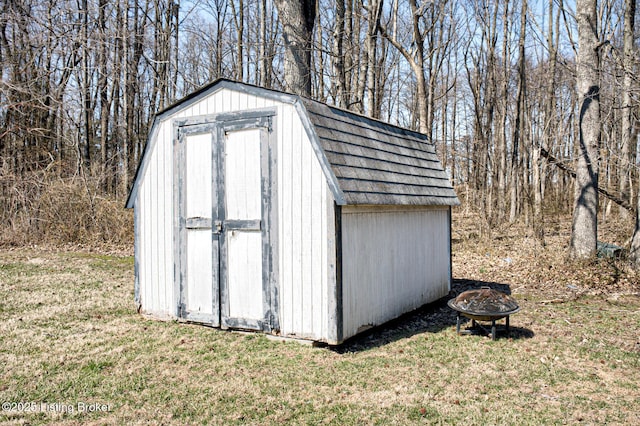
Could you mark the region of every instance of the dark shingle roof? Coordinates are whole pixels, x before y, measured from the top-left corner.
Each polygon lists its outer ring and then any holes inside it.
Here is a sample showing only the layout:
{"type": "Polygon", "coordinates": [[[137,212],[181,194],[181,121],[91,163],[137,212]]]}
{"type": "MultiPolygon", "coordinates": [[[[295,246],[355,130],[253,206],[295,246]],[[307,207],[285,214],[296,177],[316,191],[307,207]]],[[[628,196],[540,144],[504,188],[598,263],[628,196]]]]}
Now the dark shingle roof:
{"type": "Polygon", "coordinates": [[[433,144],[429,143],[425,135],[390,125],[307,99],[302,100],[323,151],[343,193],[347,204],[404,205],[456,205],[460,204],[447,175],[443,169],[436,154],[433,144]]]}

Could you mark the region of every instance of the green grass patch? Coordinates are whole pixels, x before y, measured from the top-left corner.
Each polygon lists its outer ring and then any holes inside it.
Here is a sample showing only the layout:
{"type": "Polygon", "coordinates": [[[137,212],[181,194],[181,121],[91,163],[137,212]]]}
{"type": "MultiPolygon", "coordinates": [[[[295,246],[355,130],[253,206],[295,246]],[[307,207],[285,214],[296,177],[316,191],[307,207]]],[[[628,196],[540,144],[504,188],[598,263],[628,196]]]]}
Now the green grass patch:
{"type": "Polygon", "coordinates": [[[523,310],[512,318],[513,335],[493,341],[483,336],[456,336],[453,314],[446,307],[435,307],[351,341],[341,348],[321,348],[270,340],[259,334],[242,334],[171,321],[154,321],[137,314],[133,300],[133,258],[87,254],[14,251],[0,254],[0,364],[0,402],[16,403],[0,412],[0,423],[40,425],[119,424],[321,424],[347,425],[374,424],[524,424],[588,423],[637,424],[640,404],[635,392],[640,381],[640,303],[637,297],[584,296],[554,304],[530,287],[519,296],[523,310]],[[36,403],[40,411],[17,410],[17,403],[36,403]],[[93,404],[94,410],[79,409],[93,404]]]}

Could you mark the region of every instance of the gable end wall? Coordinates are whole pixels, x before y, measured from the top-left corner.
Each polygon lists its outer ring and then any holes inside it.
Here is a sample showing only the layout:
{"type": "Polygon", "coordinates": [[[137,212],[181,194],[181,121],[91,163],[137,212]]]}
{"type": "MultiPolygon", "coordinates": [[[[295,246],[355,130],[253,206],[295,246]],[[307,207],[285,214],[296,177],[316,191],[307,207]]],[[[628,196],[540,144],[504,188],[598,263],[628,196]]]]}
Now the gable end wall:
{"type": "Polygon", "coordinates": [[[276,174],[277,184],[279,261],[277,275],[278,279],[281,335],[327,341],[332,319],[329,314],[329,282],[335,282],[334,259],[331,249],[333,243],[328,233],[333,224],[333,199],[315,152],[310,143],[308,130],[302,122],[294,105],[244,92],[234,91],[224,87],[207,96],[203,96],[157,121],[153,131],[138,180],[134,199],[136,223],[135,235],[136,265],[136,300],[142,312],[158,318],[176,318],[179,294],[174,279],[174,198],[173,153],[173,121],[202,116],[271,107],[277,107],[274,129],[277,133],[276,174]]]}

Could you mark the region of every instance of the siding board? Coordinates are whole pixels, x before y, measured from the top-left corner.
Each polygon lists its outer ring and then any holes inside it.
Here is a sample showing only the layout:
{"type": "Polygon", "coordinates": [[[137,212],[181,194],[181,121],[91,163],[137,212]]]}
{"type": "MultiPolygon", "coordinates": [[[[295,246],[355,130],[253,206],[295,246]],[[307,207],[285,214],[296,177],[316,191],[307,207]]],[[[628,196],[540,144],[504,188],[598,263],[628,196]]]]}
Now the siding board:
{"type": "Polygon", "coordinates": [[[435,208],[402,210],[369,208],[362,211],[352,210],[344,211],[342,223],[343,227],[342,241],[343,246],[344,338],[349,337],[369,327],[381,324],[404,313],[445,296],[448,292],[450,284],[449,208],[435,208]]]}
{"type": "Polygon", "coordinates": [[[173,161],[173,128],[169,125],[165,125],[165,136],[167,139],[165,143],[165,163],[163,193],[164,193],[164,205],[161,207],[164,209],[163,240],[162,244],[163,256],[159,268],[164,269],[164,275],[163,279],[165,290],[166,300],[164,309],[169,315],[173,315],[176,311],[178,300],[175,296],[176,290],[173,279],[174,275],[173,267],[174,263],[173,234],[173,227],[174,221],[172,204],[173,200],[172,188],[174,188],[173,161]]]}
{"type": "MultiPolygon", "coordinates": [[[[158,282],[162,283],[158,289],[158,304],[163,312],[169,312],[168,306],[167,293],[168,281],[165,275],[165,271],[163,267],[164,259],[166,252],[166,228],[167,219],[166,210],[171,204],[171,198],[167,199],[167,191],[162,190],[166,188],[167,170],[167,146],[173,146],[168,138],[168,142],[163,143],[162,149],[158,150],[157,190],[157,221],[156,228],[158,243],[157,259],[158,261],[157,265],[158,282]]],[[[165,129],[164,135],[166,139],[167,132],[165,129]]]]}
{"type": "Polygon", "coordinates": [[[308,332],[311,335],[321,335],[322,327],[321,329],[322,322],[321,311],[322,305],[321,301],[322,293],[321,282],[322,278],[321,249],[322,215],[324,211],[322,208],[322,196],[321,179],[322,175],[317,173],[314,153],[308,149],[308,158],[310,182],[309,200],[312,212],[311,219],[308,225],[310,230],[309,249],[310,266],[308,267],[310,275],[310,281],[309,298],[311,307],[310,312],[310,326],[308,332]]]}
{"type": "Polygon", "coordinates": [[[300,311],[301,317],[301,327],[305,335],[312,335],[313,303],[311,289],[313,284],[312,261],[313,229],[311,225],[314,216],[313,205],[311,201],[312,187],[312,180],[311,153],[306,150],[307,145],[301,141],[297,144],[301,147],[301,157],[299,163],[301,167],[300,171],[301,175],[301,204],[300,208],[301,216],[301,231],[300,235],[301,253],[301,273],[303,285],[300,306],[307,308],[300,311]]]}
{"type": "MultiPolygon", "coordinates": [[[[153,151],[154,152],[150,176],[150,182],[148,194],[148,201],[149,205],[153,206],[153,211],[150,218],[151,219],[150,228],[150,240],[152,241],[150,249],[151,261],[153,265],[157,265],[159,258],[159,248],[157,242],[157,230],[160,225],[159,222],[157,207],[158,207],[158,155],[160,150],[153,151]]],[[[161,305],[159,304],[158,295],[162,287],[157,285],[151,285],[151,291],[150,293],[152,306],[154,306],[161,311],[161,305]]],[[[150,268],[150,274],[151,282],[157,281],[157,268],[150,268]]]]}
{"type": "Polygon", "coordinates": [[[293,120],[289,120],[292,126],[291,138],[289,142],[292,144],[292,153],[290,166],[292,171],[292,179],[290,183],[290,190],[292,194],[292,209],[291,213],[292,235],[292,253],[291,253],[293,271],[292,282],[288,285],[292,290],[292,297],[291,302],[293,310],[292,321],[292,329],[297,331],[302,335],[302,312],[305,308],[302,304],[302,288],[304,285],[302,271],[302,206],[301,169],[301,129],[297,122],[293,120]]]}

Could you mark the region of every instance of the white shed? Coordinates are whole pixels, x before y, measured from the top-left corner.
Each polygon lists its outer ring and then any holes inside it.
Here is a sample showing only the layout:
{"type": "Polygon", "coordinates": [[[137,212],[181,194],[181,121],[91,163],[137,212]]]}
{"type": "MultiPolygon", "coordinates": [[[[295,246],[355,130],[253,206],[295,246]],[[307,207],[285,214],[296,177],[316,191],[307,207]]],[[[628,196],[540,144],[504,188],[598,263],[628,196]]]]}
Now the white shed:
{"type": "Polygon", "coordinates": [[[449,294],[451,279],[451,207],[460,203],[426,136],[301,97],[227,80],[219,79],[156,115],[127,203],[135,215],[135,299],[140,311],[155,317],[181,319],[217,327],[256,330],[283,336],[338,344],[364,330],[383,323],[449,294]]]}

